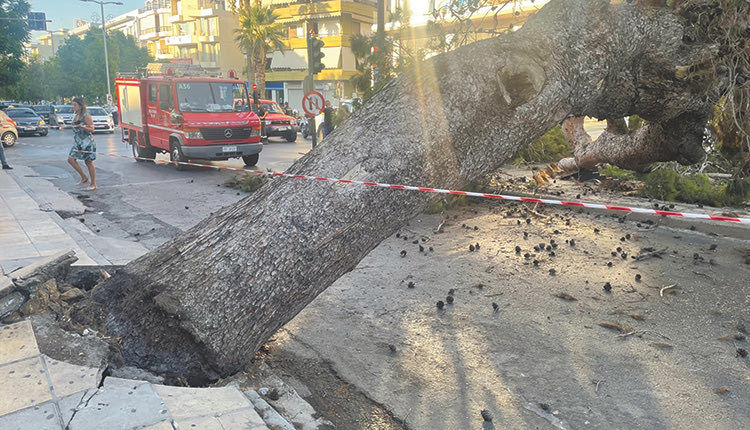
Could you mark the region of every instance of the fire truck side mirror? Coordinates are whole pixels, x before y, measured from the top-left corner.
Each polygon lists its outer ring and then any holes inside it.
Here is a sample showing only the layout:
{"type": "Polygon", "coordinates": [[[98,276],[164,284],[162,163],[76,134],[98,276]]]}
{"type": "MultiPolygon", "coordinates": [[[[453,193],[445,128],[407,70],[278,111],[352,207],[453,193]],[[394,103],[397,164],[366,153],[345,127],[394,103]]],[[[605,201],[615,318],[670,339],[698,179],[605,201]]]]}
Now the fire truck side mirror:
{"type": "Polygon", "coordinates": [[[170,112],[169,119],[171,123],[175,125],[179,125],[183,123],[183,118],[182,114],[173,110],[174,111],[170,112]]]}

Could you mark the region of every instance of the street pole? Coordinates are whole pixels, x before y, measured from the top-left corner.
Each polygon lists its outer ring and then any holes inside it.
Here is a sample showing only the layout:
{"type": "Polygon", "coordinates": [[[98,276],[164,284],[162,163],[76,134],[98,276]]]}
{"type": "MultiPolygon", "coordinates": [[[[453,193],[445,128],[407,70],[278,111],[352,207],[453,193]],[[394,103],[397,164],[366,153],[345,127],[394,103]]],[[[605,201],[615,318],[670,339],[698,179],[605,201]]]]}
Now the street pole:
{"type": "MultiPolygon", "coordinates": [[[[305,21],[305,32],[307,40],[307,45],[308,73],[303,82],[303,90],[306,94],[314,90],[314,76],[310,59],[311,56],[310,51],[310,44],[311,34],[307,27],[307,21],[305,21]]],[[[317,117],[308,115],[308,130],[310,131],[312,140],[312,148],[317,147],[317,133],[315,119],[317,117]]]]}
{"type": "Polygon", "coordinates": [[[107,85],[107,105],[111,104],[112,97],[111,94],[110,77],[108,61],[108,56],[106,36],[105,22],[104,9],[104,2],[100,2],[101,15],[102,19],[102,25],[103,41],[105,60],[106,75],[107,85]]]}
{"type": "Polygon", "coordinates": [[[105,4],[122,5],[124,4],[121,2],[110,1],[90,0],[80,0],[86,2],[91,2],[96,3],[100,5],[101,16],[102,20],[101,24],[102,28],[103,40],[105,63],[106,74],[107,90],[107,101],[108,105],[111,104],[112,97],[111,93],[110,74],[109,72],[108,55],[105,22],[104,7],[105,4]]]}

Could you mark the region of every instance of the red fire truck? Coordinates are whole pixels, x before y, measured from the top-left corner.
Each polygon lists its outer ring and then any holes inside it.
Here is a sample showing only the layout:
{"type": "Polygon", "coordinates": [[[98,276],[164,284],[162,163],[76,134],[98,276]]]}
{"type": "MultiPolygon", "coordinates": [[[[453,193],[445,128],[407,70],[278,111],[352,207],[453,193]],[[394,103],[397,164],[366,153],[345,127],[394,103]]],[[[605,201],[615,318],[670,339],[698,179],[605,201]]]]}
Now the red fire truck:
{"type": "MultiPolygon", "coordinates": [[[[149,159],[155,158],[156,153],[169,153],[172,161],[186,162],[190,159],[221,160],[241,157],[246,165],[255,165],[262,149],[259,118],[250,109],[250,101],[245,84],[235,78],[233,72],[226,78],[210,76],[199,70],[179,70],[176,65],[160,64],[155,67],[149,65],[148,71],[132,77],[120,77],[116,79],[117,99],[121,127],[124,141],[131,144],[134,156],[149,159]]],[[[183,170],[185,165],[176,164],[178,170],[183,170]]]]}

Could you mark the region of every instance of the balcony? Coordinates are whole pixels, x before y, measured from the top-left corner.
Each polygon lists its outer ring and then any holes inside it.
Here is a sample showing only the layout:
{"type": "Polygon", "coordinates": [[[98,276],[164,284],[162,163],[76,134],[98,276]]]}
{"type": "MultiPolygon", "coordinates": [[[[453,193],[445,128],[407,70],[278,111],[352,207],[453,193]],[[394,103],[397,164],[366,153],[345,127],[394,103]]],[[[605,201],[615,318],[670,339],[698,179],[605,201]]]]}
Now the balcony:
{"type": "Polygon", "coordinates": [[[174,15],[168,18],[168,22],[171,24],[176,23],[181,23],[193,21],[193,18],[188,16],[184,16],[179,14],[178,15],[174,15]]]}
{"type": "Polygon", "coordinates": [[[195,37],[198,42],[205,43],[216,43],[220,42],[218,36],[208,35],[198,35],[200,36],[195,36],[195,37]]]}
{"type": "Polygon", "coordinates": [[[141,35],[139,36],[139,40],[144,41],[150,41],[162,39],[168,37],[172,35],[172,30],[163,28],[158,30],[154,28],[149,28],[142,31],[141,35]]]}
{"type": "Polygon", "coordinates": [[[180,36],[171,36],[165,38],[165,44],[169,46],[190,45],[198,43],[198,36],[190,35],[182,35],[180,36]]]}

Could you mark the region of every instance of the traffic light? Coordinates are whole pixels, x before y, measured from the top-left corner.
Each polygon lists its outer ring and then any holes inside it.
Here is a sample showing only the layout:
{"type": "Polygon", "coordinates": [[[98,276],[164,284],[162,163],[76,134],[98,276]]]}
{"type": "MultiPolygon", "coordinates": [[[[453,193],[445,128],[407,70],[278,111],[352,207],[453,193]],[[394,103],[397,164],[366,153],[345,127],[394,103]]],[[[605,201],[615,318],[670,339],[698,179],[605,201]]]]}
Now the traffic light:
{"type": "Polygon", "coordinates": [[[322,71],[326,67],[322,62],[322,58],[326,55],[321,52],[321,48],[325,45],[323,41],[315,37],[309,37],[308,40],[308,67],[309,73],[314,75],[322,71]]]}
{"type": "Polygon", "coordinates": [[[253,92],[252,93],[253,100],[253,104],[257,104],[259,100],[259,94],[257,88],[257,84],[255,83],[253,83],[252,88],[253,92]]]}

